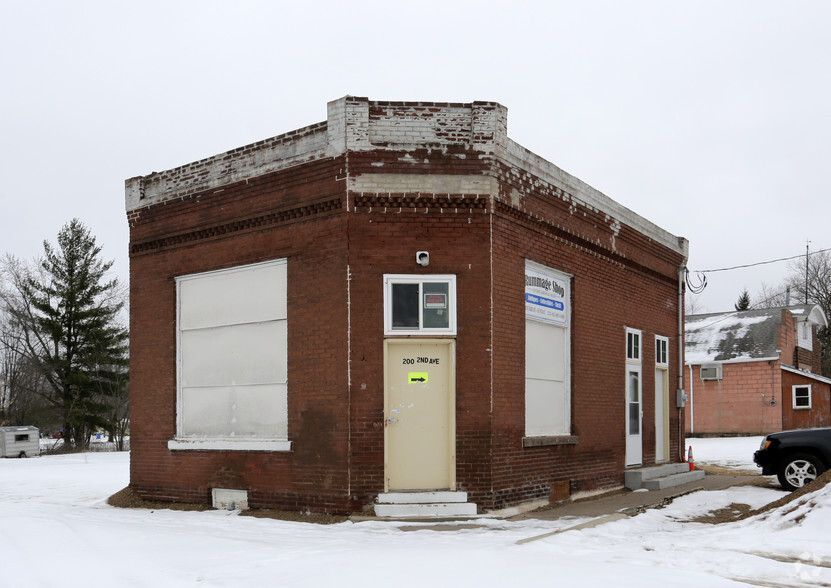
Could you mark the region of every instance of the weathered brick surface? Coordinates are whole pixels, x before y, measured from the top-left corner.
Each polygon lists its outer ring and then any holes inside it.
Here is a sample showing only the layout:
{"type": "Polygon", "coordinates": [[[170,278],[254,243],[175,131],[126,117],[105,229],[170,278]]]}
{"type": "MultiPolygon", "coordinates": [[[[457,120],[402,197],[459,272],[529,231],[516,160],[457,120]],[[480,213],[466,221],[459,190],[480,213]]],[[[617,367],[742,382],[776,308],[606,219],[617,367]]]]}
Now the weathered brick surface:
{"type": "MultiPolygon", "coordinates": [[[[456,482],[483,508],[499,508],[527,501],[622,485],[624,467],[625,327],[643,331],[643,463],[654,463],[654,334],[670,338],[670,389],[678,383],[678,268],[684,263],[684,244],[507,139],[505,109],[498,104],[388,103],[349,98],[330,104],[328,125],[314,125],[298,133],[299,149],[292,151],[290,134],[176,170],[128,181],[128,217],[131,233],[132,486],[147,498],[208,502],[212,487],[247,488],[251,505],[338,512],[361,511],[384,489],[383,275],[389,273],[457,275],[458,326],[456,338],[456,482]],[[288,259],[288,426],[292,452],[169,451],[166,444],[176,432],[176,324],[175,277],[278,258],[288,259]],[[526,258],[572,275],[571,403],[573,444],[524,448],[524,267],[526,258]],[[292,159],[290,166],[261,160],[262,152],[292,159]],[[430,251],[429,268],[414,264],[417,250],[430,251]],[[198,184],[183,178],[207,169],[198,184]],[[141,200],[140,189],[156,190],[141,200]]],[[[679,453],[679,411],[670,408],[670,459],[677,462],[679,453]]]]}

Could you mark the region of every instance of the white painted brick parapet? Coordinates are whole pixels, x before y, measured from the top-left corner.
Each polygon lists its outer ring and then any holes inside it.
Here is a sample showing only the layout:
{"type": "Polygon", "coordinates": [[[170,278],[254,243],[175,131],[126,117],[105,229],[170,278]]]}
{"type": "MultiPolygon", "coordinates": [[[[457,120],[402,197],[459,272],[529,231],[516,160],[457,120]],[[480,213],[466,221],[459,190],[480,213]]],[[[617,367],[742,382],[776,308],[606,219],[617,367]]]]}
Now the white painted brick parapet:
{"type": "MultiPolygon", "coordinates": [[[[533,175],[535,181],[544,183],[565,193],[562,197],[571,201],[574,207],[584,206],[605,214],[613,232],[622,223],[635,229],[652,239],[687,257],[688,243],[655,225],[568,173],[509,139],[507,135],[507,108],[495,102],[452,103],[371,101],[367,98],[347,96],[328,103],[326,121],[166,171],[128,179],[125,184],[126,210],[130,212],[158,203],[193,195],[312,161],[340,156],[345,153],[384,149],[405,151],[428,148],[442,150],[451,146],[461,146],[466,151],[494,157],[518,172],[533,175]]],[[[451,181],[446,176],[431,182],[425,175],[415,179],[405,174],[398,179],[387,176],[375,178],[349,178],[351,190],[374,192],[395,187],[402,190],[410,183],[417,184],[418,191],[439,191],[451,181]]],[[[457,193],[472,193],[475,187],[460,184],[457,193]]],[[[492,182],[487,182],[485,192],[496,195],[497,191],[492,182]]],[[[521,200],[518,194],[513,200],[516,206],[521,200]]]]}

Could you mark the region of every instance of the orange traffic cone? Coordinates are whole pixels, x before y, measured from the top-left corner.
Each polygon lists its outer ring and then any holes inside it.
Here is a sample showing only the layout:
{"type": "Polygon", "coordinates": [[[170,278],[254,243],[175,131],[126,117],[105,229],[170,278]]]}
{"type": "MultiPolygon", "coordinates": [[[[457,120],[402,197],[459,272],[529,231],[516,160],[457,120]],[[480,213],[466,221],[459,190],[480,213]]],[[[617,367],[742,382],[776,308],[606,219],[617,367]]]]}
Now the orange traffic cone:
{"type": "Polygon", "coordinates": [[[695,464],[693,456],[692,446],[689,446],[688,452],[688,456],[689,470],[691,471],[695,470],[695,464]]]}

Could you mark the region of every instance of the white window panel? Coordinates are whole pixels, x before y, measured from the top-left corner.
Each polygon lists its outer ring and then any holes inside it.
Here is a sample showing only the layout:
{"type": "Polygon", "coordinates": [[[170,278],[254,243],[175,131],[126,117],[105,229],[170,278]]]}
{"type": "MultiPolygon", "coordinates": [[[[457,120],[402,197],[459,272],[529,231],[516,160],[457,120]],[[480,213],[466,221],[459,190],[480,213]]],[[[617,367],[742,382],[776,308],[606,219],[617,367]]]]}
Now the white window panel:
{"type": "Polygon", "coordinates": [[[182,417],[183,430],[181,437],[220,438],[287,439],[287,420],[286,416],[287,396],[285,383],[268,385],[200,388],[184,388],[183,393],[184,409],[182,417]]]}
{"type": "Polygon", "coordinates": [[[526,286],[525,297],[526,309],[525,334],[525,437],[565,436],[571,434],[570,417],[570,323],[567,310],[571,308],[570,293],[570,276],[526,260],[526,286]],[[533,304],[548,296],[560,314],[541,312],[533,304]],[[529,294],[529,275],[534,281],[534,291],[529,294]],[[557,292],[544,294],[536,290],[557,292]],[[529,304],[529,296],[534,300],[529,304]]]}
{"type": "Polygon", "coordinates": [[[180,341],[182,366],[181,383],[183,387],[241,385],[263,383],[285,383],[287,379],[287,321],[263,322],[182,332],[180,341]]]}
{"type": "Polygon", "coordinates": [[[526,320],[526,377],[538,379],[554,380],[562,382],[565,378],[564,346],[565,342],[565,328],[532,320],[526,320]]]}
{"type": "Polygon", "coordinates": [[[233,450],[289,450],[287,419],[287,309],[286,260],[263,263],[178,278],[178,331],[179,382],[177,437],[167,445],[172,449],[233,450]]]}
{"type": "Polygon", "coordinates": [[[386,274],[384,278],[384,331],[386,336],[431,335],[456,335],[456,276],[451,274],[426,274],[422,275],[386,274]]]}
{"type": "Polygon", "coordinates": [[[286,262],[273,262],[268,264],[260,264],[211,273],[185,277],[180,280],[179,295],[180,299],[179,326],[182,330],[287,318],[286,262]]]}
{"type": "Polygon", "coordinates": [[[525,405],[526,413],[526,436],[553,436],[570,434],[569,425],[568,404],[565,389],[565,383],[546,380],[525,379],[526,391],[525,405]]]}
{"type": "Polygon", "coordinates": [[[811,385],[795,385],[792,387],[793,401],[793,409],[808,409],[812,408],[811,385]]]}

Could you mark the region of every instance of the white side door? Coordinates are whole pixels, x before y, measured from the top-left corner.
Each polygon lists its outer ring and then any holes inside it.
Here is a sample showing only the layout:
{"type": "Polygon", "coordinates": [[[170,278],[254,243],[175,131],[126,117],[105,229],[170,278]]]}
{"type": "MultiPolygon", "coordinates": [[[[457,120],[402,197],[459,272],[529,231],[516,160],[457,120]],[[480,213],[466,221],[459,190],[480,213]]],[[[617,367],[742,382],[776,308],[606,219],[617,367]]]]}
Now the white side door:
{"type": "Polygon", "coordinates": [[[627,365],[626,388],[626,429],[625,456],[626,466],[642,465],[642,391],[641,366],[627,365]]]}
{"type": "Polygon", "coordinates": [[[667,377],[667,370],[662,368],[656,368],[655,373],[655,427],[656,451],[655,462],[663,462],[668,460],[668,448],[669,427],[668,425],[669,415],[667,377]]]}

